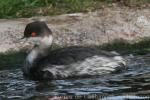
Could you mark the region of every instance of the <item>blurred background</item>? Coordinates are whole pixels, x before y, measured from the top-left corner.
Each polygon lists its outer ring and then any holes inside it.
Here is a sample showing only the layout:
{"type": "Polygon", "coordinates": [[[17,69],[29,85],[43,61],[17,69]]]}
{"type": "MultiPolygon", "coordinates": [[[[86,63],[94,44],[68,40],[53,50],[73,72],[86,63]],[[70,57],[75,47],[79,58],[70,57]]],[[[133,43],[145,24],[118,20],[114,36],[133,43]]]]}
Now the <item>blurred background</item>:
{"type": "Polygon", "coordinates": [[[103,8],[105,6],[113,6],[114,3],[116,3],[120,6],[125,6],[139,8],[146,7],[150,1],[150,0],[13,0],[13,2],[10,0],[1,0],[0,3],[0,18],[11,18],[26,17],[46,15],[55,15],[67,13],[81,12],[85,12],[94,11],[94,10],[103,8]]]}

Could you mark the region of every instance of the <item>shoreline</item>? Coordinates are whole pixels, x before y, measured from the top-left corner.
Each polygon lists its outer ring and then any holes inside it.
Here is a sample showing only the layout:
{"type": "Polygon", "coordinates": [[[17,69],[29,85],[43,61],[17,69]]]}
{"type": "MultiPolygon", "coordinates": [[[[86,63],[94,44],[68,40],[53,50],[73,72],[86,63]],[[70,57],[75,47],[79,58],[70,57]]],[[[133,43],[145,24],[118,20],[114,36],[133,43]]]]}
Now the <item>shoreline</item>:
{"type": "Polygon", "coordinates": [[[150,10],[145,8],[143,9],[134,9],[115,7],[110,8],[108,7],[109,8],[100,9],[96,11],[87,13],[79,13],[67,14],[55,16],[32,17],[31,18],[9,19],[0,19],[0,29],[1,27],[0,34],[0,52],[6,52],[10,50],[13,50],[18,51],[24,48],[30,48],[30,44],[26,43],[22,43],[16,42],[22,37],[24,29],[27,23],[37,20],[41,20],[46,22],[53,33],[54,39],[53,43],[61,47],[77,45],[80,46],[91,45],[95,45],[97,46],[102,45],[105,43],[110,43],[114,40],[117,39],[121,39],[126,40],[130,42],[134,41],[138,41],[145,37],[150,37],[150,10]]]}

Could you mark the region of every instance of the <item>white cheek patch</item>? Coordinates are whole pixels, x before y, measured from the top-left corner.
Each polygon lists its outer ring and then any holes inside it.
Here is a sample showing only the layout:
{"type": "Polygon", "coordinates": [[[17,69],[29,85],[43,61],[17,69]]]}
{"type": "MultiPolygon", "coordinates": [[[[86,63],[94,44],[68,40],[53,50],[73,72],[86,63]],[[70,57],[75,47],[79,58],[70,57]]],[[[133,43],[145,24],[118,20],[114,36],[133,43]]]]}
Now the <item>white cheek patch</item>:
{"type": "Polygon", "coordinates": [[[32,37],[28,39],[28,42],[34,45],[40,45],[40,42],[42,38],[40,37],[32,37]]]}
{"type": "Polygon", "coordinates": [[[52,35],[48,35],[50,36],[46,36],[42,38],[40,37],[35,37],[30,39],[29,41],[33,42],[35,44],[39,46],[35,48],[34,48],[27,57],[26,60],[28,62],[31,64],[33,63],[36,58],[37,58],[40,54],[42,58],[43,55],[44,57],[46,52],[44,51],[45,49],[50,47],[52,43],[53,37],[52,39],[52,35]]]}
{"type": "Polygon", "coordinates": [[[52,35],[48,35],[50,36],[46,36],[41,39],[41,47],[42,45],[45,46],[51,46],[53,39],[52,35]]]}

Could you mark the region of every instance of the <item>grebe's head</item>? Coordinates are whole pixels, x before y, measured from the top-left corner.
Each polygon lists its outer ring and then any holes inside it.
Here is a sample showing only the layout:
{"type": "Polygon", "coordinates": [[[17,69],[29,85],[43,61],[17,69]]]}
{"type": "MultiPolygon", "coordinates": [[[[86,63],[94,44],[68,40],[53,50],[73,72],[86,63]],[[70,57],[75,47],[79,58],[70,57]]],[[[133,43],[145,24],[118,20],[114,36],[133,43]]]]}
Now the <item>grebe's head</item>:
{"type": "Polygon", "coordinates": [[[22,39],[25,38],[30,40],[30,43],[32,43],[36,45],[42,44],[43,45],[44,44],[49,46],[50,45],[51,45],[53,39],[52,38],[52,33],[50,29],[48,27],[45,22],[41,21],[34,21],[36,22],[32,22],[26,25],[24,32],[24,35],[22,39]]]}

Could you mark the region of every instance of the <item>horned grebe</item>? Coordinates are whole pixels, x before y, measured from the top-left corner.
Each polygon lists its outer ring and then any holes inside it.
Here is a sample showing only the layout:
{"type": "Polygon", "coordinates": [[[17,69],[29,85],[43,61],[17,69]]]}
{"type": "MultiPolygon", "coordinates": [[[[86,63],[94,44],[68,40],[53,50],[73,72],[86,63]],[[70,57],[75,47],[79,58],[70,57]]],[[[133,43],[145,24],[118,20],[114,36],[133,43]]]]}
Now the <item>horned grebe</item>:
{"type": "Polygon", "coordinates": [[[52,33],[50,29],[48,27],[45,22],[39,21],[34,21],[36,22],[29,23],[26,27],[24,33],[24,38],[29,38],[37,41],[34,41],[35,45],[36,44],[27,57],[24,64],[23,71],[24,76],[30,79],[35,80],[48,80],[59,79],[75,77],[91,76],[95,75],[99,75],[113,72],[125,66],[125,62],[123,58],[117,53],[102,51],[95,49],[97,48],[92,48],[84,47],[74,46],[63,48],[52,50],[51,49],[52,39],[53,41],[52,33]]]}

